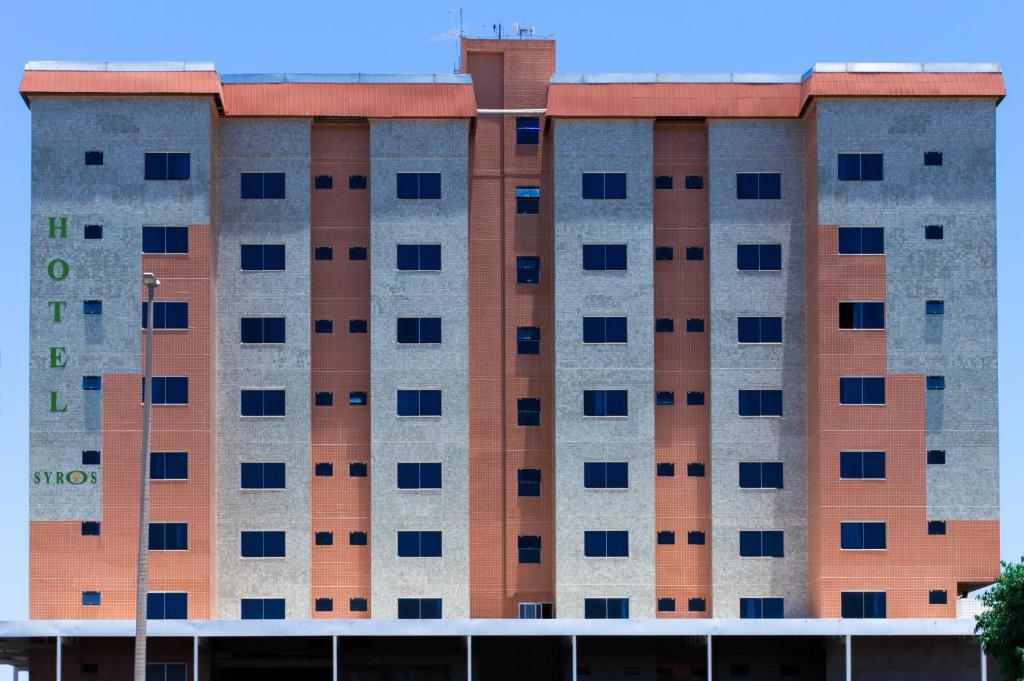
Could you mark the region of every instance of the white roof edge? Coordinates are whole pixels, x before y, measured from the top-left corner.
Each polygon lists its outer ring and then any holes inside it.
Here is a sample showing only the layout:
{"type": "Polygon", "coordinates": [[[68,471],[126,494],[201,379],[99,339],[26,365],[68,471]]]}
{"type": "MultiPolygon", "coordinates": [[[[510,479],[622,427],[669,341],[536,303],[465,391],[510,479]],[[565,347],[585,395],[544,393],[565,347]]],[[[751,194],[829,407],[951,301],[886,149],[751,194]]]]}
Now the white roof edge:
{"type": "MultiPolygon", "coordinates": [[[[708,636],[971,636],[974,632],[974,619],[956,619],[689,619],[571,620],[462,619],[450,620],[157,620],[148,622],[148,634],[154,637],[194,637],[383,636],[708,636]]],[[[130,637],[134,635],[135,620],[31,620],[27,621],[0,621],[0,638],[55,637],[130,637]]]]}
{"type": "Polygon", "coordinates": [[[862,62],[837,63],[822,62],[814,64],[812,72],[878,73],[919,73],[923,72],[938,73],[1001,73],[1001,66],[997,63],[908,63],[862,62]]]}
{"type": "Polygon", "coordinates": [[[292,83],[379,83],[415,84],[471,84],[472,80],[469,74],[447,73],[405,74],[334,73],[317,74],[310,73],[268,73],[264,74],[222,74],[221,81],[227,84],[269,84],[292,83]]]}
{"type": "Polygon", "coordinates": [[[213,62],[158,61],[148,62],[118,61],[29,61],[25,67],[25,71],[99,71],[122,72],[163,72],[196,71],[216,71],[213,62]]]}
{"type": "Polygon", "coordinates": [[[756,84],[797,83],[801,82],[801,74],[755,73],[718,73],[696,74],[652,72],[648,73],[614,73],[554,74],[549,81],[555,84],[638,84],[661,83],[751,83],[756,84]]]}

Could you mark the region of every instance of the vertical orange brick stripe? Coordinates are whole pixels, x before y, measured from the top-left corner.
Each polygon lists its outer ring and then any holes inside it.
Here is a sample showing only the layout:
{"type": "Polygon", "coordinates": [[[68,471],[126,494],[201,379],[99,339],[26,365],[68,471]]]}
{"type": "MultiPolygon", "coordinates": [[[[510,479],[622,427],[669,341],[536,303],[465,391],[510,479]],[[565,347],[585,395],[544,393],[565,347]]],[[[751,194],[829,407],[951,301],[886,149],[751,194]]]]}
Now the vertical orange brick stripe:
{"type": "Polygon", "coordinates": [[[313,532],[328,531],[335,533],[333,546],[316,546],[311,535],[311,598],[333,598],[334,612],[316,612],[312,602],[310,608],[313,618],[368,618],[371,612],[351,612],[349,600],[370,597],[370,547],[349,545],[348,536],[351,531],[370,532],[370,477],[349,477],[349,463],[370,463],[370,406],[349,406],[349,391],[370,392],[370,334],[349,334],[349,319],[370,319],[370,261],[349,261],[349,247],[370,247],[370,189],[349,189],[350,175],[370,176],[370,139],[368,123],[313,125],[311,140],[311,187],[317,175],[332,175],[334,188],[327,190],[311,189],[311,259],[317,247],[333,248],[332,261],[311,260],[311,323],[317,319],[333,319],[335,334],[311,334],[311,392],[328,391],[335,393],[333,406],[312,409],[311,495],[313,532]],[[318,462],[333,463],[334,477],[314,477],[313,466],[318,462]]]}
{"type": "Polygon", "coordinates": [[[656,546],[656,597],[676,599],[676,613],[657,613],[662,618],[711,617],[710,402],[701,407],[685,405],[687,391],[700,391],[710,398],[710,334],[708,254],[709,229],[707,155],[707,127],[702,124],[655,123],[654,130],[654,175],[672,175],[673,190],[654,190],[654,247],[666,246],[674,249],[673,261],[654,261],[654,317],[675,320],[676,334],[655,334],[654,390],[675,392],[676,405],[655,408],[655,461],[675,464],[676,476],[655,478],[655,529],[676,531],[676,544],[656,546]],[[685,175],[704,176],[704,190],[683,190],[685,175]],[[705,320],[705,333],[687,333],[684,328],[689,317],[705,320]],[[707,477],[687,477],[687,463],[705,463],[707,477]],[[686,261],[685,250],[692,246],[705,249],[704,261],[686,261]],[[689,598],[705,598],[707,612],[687,612],[689,598]],[[706,545],[688,545],[687,532],[704,531],[706,545]]]}

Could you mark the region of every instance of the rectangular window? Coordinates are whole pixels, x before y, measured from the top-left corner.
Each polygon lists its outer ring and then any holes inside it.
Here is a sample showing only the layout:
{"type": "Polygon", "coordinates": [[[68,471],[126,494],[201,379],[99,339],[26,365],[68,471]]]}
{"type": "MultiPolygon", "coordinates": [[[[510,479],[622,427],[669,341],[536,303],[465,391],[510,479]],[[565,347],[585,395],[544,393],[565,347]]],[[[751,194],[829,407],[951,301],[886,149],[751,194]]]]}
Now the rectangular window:
{"type": "Polygon", "coordinates": [[[763,416],[782,417],[783,413],[783,395],[781,390],[738,390],[738,416],[758,417],[763,416]]]}
{"type": "Polygon", "coordinates": [[[102,315],[102,300],[85,300],[83,303],[83,315],[102,315]]]}
{"type": "Polygon", "coordinates": [[[316,477],[333,477],[333,464],[328,462],[317,462],[314,467],[314,473],[316,477]]]}
{"type": "MultiPolygon", "coordinates": [[[[153,377],[152,394],[152,405],[183,405],[188,404],[188,377],[153,377]]],[[[145,380],[144,376],[141,380],[142,394],[140,402],[144,400],[145,380]]]]}
{"type": "Polygon", "coordinates": [[[86,166],[102,166],[104,161],[103,151],[86,151],[84,155],[84,162],[86,166]]]}
{"type": "Polygon", "coordinates": [[[99,376],[83,376],[82,381],[82,389],[85,391],[98,391],[102,389],[102,378],[99,376]]]}
{"type": "Polygon", "coordinates": [[[927,450],[927,464],[934,465],[942,465],[946,463],[946,454],[945,450],[927,450]]]}
{"type": "Polygon", "coordinates": [[[948,601],[946,590],[929,590],[928,597],[928,603],[931,605],[946,605],[948,601]]]}
{"type": "Polygon", "coordinates": [[[314,255],[314,259],[317,261],[333,261],[333,247],[320,246],[315,248],[314,255]]]}
{"type": "Polygon", "coordinates": [[[81,461],[83,466],[90,465],[101,465],[101,452],[98,450],[82,450],[81,461]]]}
{"type": "Polygon", "coordinates": [[[551,603],[518,603],[518,613],[519,619],[549,619],[553,618],[553,607],[551,603]]]}
{"type": "Polygon", "coordinates": [[[924,166],[943,166],[943,156],[942,152],[934,151],[926,151],[924,154],[924,166]]]}
{"type": "Polygon", "coordinates": [[[701,531],[689,531],[687,534],[687,543],[690,545],[705,545],[706,539],[705,532],[701,531]]]}
{"type": "Polygon", "coordinates": [[[150,452],[150,469],[149,474],[150,480],[186,480],[188,476],[188,452],[150,452]]]}
{"type": "Polygon", "coordinates": [[[355,246],[349,248],[348,255],[348,259],[351,261],[363,261],[367,260],[367,249],[364,247],[355,246]]]}
{"type": "Polygon", "coordinates": [[[764,344],[778,344],[782,342],[782,317],[737,317],[737,343],[764,344]]]}
{"type": "Polygon", "coordinates": [[[626,343],[628,334],[626,317],[583,317],[583,343],[626,343]]]}
{"type": "Polygon", "coordinates": [[[349,533],[349,545],[356,546],[367,546],[367,533],[360,531],[354,531],[349,533]]]}
{"type": "Polygon", "coordinates": [[[628,531],[584,531],[584,556],[589,557],[628,557],[629,553],[628,544],[628,531]]]}
{"type": "Polygon", "coordinates": [[[944,315],[944,301],[940,300],[927,300],[926,302],[925,311],[926,315],[944,315]]]}
{"type": "Polygon", "coordinates": [[[520,215],[535,215],[539,214],[540,200],[540,189],[536,187],[521,187],[516,189],[516,213],[520,215]]]}
{"type": "Polygon", "coordinates": [[[518,562],[521,564],[541,564],[541,536],[518,536],[518,562]]]}
{"type": "Polygon", "coordinates": [[[781,244],[738,244],[737,249],[737,269],[741,271],[781,271],[781,244]]]}
{"type": "Polygon", "coordinates": [[[185,254],[189,253],[188,242],[188,227],[143,226],[142,233],[143,254],[185,254]]]}
{"type": "Polygon", "coordinates": [[[883,302],[839,302],[839,329],[865,330],[877,330],[885,328],[885,306],[883,302]]]}
{"type": "Polygon", "coordinates": [[[103,239],[103,226],[98,224],[88,224],[83,227],[84,239],[91,240],[103,239]]]}
{"type": "Polygon", "coordinates": [[[442,325],[441,318],[426,317],[422,318],[418,317],[406,318],[399,317],[396,322],[396,342],[402,344],[438,344],[442,342],[442,325]]]}
{"type": "Polygon", "coordinates": [[[705,396],[703,392],[697,391],[688,391],[686,394],[686,402],[687,406],[703,406],[705,403],[705,396]]]}
{"type": "Polygon", "coordinates": [[[541,402],[539,398],[519,398],[517,401],[517,425],[521,427],[529,427],[540,426],[541,416],[541,402]]]}
{"type": "Polygon", "coordinates": [[[584,462],[584,487],[588,489],[628,489],[628,462],[584,462]]]}
{"type": "Polygon", "coordinates": [[[865,618],[886,618],[886,592],[841,592],[841,617],[854,619],[865,618]]]}
{"type": "Polygon", "coordinates": [[[144,154],[144,180],[188,180],[190,176],[190,154],[178,152],[167,153],[163,152],[144,154]]]}
{"type": "Polygon", "coordinates": [[[737,199],[760,199],[764,200],[781,199],[781,173],[736,173],[737,199]]]}
{"type": "Polygon", "coordinates": [[[884,228],[840,227],[838,231],[838,254],[854,254],[858,255],[879,254],[884,254],[884,228]]]}
{"type": "Polygon", "coordinates": [[[858,522],[840,522],[840,539],[841,549],[848,550],[886,550],[886,524],[882,522],[858,522]]]}
{"type": "Polygon", "coordinates": [[[334,542],[333,532],[325,531],[321,531],[314,534],[314,545],[321,546],[332,546],[334,542]]]}
{"type": "Polygon", "coordinates": [[[519,256],[516,260],[517,284],[535,284],[539,283],[540,277],[540,258],[536,256],[519,256]]]}
{"type": "Polygon", "coordinates": [[[688,601],[688,608],[687,608],[689,612],[706,612],[706,600],[702,598],[689,598],[688,601]]]}
{"type": "Polygon", "coordinates": [[[673,598],[657,598],[657,612],[676,612],[676,600],[673,598]]]}
{"type": "Polygon", "coordinates": [[[944,237],[944,230],[943,225],[925,225],[925,240],[942,240],[944,237]]]}
{"type": "MultiPolygon", "coordinates": [[[[188,328],[188,302],[154,302],[153,315],[153,330],[182,330],[188,328]]],[[[142,302],[142,328],[146,329],[148,325],[148,302],[142,302]]]]}
{"type": "Polygon", "coordinates": [[[240,248],[240,270],[245,271],[285,271],[285,244],[242,244],[240,248]]]}
{"type": "Polygon", "coordinates": [[[349,332],[354,334],[359,333],[368,333],[368,325],[366,320],[358,319],[349,320],[349,332]]]}
{"type": "Polygon", "coordinates": [[[396,268],[401,271],[441,271],[441,244],[398,244],[396,248],[396,268]]]}
{"type": "Polygon", "coordinates": [[[285,172],[243,172],[240,179],[241,193],[241,199],[285,199],[285,172]]]}
{"type": "Polygon", "coordinates": [[[885,451],[842,451],[840,455],[840,479],[876,479],[881,480],[886,478],[886,470],[885,451]]]}
{"type": "Polygon", "coordinates": [[[660,391],[656,393],[656,404],[659,406],[670,406],[675,404],[674,392],[668,391],[660,391]]]}
{"type": "Polygon", "coordinates": [[[535,145],[539,143],[539,117],[516,117],[516,144],[535,145]]]}
{"type": "Polygon", "coordinates": [[[397,557],[442,557],[442,533],[438,531],[398,531],[397,536],[397,557]]]}
{"type": "Polygon", "coordinates": [[[368,471],[367,463],[349,463],[349,477],[367,477],[368,471]]]}
{"type": "Polygon", "coordinates": [[[242,344],[277,344],[284,343],[286,338],[286,323],[284,317],[242,317],[240,321],[240,336],[242,344]]]}
{"type": "Polygon", "coordinates": [[[685,175],[684,188],[687,190],[699,190],[704,188],[704,180],[703,176],[697,175],[685,175]]]}
{"type": "Polygon", "coordinates": [[[702,333],[705,329],[705,324],[703,319],[695,318],[690,318],[686,320],[686,331],[689,333],[702,333]]]}
{"type": "MultiPolygon", "coordinates": [[[[183,592],[175,592],[159,591],[145,594],[145,620],[188,620],[188,594],[183,592]]],[[[148,672],[148,665],[146,665],[146,679],[152,678],[148,672]]],[[[168,674],[167,679],[173,678],[168,674]]],[[[179,678],[184,681],[184,676],[179,678]]]]}
{"type": "Polygon", "coordinates": [[[240,618],[244,620],[266,620],[285,619],[285,599],[281,598],[243,598],[240,602],[240,618]]]}
{"type": "Polygon", "coordinates": [[[673,177],[670,175],[659,175],[655,177],[654,188],[657,190],[669,190],[673,189],[673,177]]]}
{"type": "Polygon", "coordinates": [[[840,404],[849,405],[885,405],[885,377],[840,377],[840,404]]]}
{"type": "Polygon", "coordinates": [[[314,321],[314,333],[321,334],[329,334],[333,333],[333,320],[327,319],[318,319],[314,321]]]}
{"type": "Polygon", "coordinates": [[[674,258],[674,251],[673,247],[667,246],[660,246],[655,248],[655,261],[672,261],[674,258]]]}
{"type": "Polygon", "coordinates": [[[332,598],[315,598],[315,612],[332,612],[334,608],[332,598]]]}
{"type": "Polygon", "coordinates": [[[582,173],[582,199],[625,199],[627,195],[626,173],[582,173]]]}
{"type": "Polygon", "coordinates": [[[397,601],[397,615],[398,619],[442,619],[442,599],[438,598],[399,598],[397,601]]]}
{"type": "Polygon", "coordinates": [[[780,619],[784,617],[784,599],[780,598],[740,598],[740,619],[780,619]]]}
{"type": "Polygon", "coordinates": [[[941,520],[937,521],[933,520],[927,522],[927,534],[933,536],[940,536],[946,534],[946,522],[941,520]]]}
{"type": "Polygon", "coordinates": [[[656,540],[658,545],[675,545],[675,531],[658,531],[656,536],[656,540]]]}
{"type": "Polygon", "coordinates": [[[517,474],[517,495],[520,497],[541,497],[541,480],[542,474],[540,469],[518,469],[517,474]]]}
{"type": "Polygon", "coordinates": [[[240,485],[242,489],[285,489],[285,464],[280,462],[242,462],[240,472],[240,485]]]}
{"type": "Polygon", "coordinates": [[[441,173],[397,173],[396,182],[398,199],[441,199],[441,173]]]}
{"type": "Polygon", "coordinates": [[[522,355],[538,355],[540,352],[540,347],[541,333],[539,327],[517,327],[516,335],[517,349],[517,354],[522,355]]]}
{"type": "Polygon", "coordinates": [[[333,189],[333,177],[330,175],[316,175],[314,182],[314,188],[319,190],[333,189]]]}
{"type": "Polygon", "coordinates": [[[688,463],[687,466],[687,477],[705,477],[705,465],[702,463],[688,463]]]}
{"type": "Polygon", "coordinates": [[[286,416],[286,400],[285,389],[242,389],[240,396],[241,416],[268,417],[286,416]]]}
{"type": "Polygon", "coordinates": [[[704,261],[704,251],[703,247],[697,247],[691,246],[686,248],[685,255],[686,261],[704,261]]]}
{"type": "Polygon", "coordinates": [[[188,529],[186,523],[156,523],[150,522],[148,536],[148,550],[153,551],[183,551],[188,549],[188,529]]]}
{"type": "Polygon", "coordinates": [[[838,180],[843,181],[883,181],[883,155],[879,153],[839,153],[838,158],[838,180]]]}
{"type": "Polygon", "coordinates": [[[627,246],[623,244],[583,244],[582,249],[582,255],[583,269],[587,271],[627,271],[627,246]]]}
{"type": "Polygon", "coordinates": [[[368,403],[367,393],[362,391],[352,391],[349,393],[348,404],[354,406],[364,406],[368,403]]]}
{"type": "Polygon", "coordinates": [[[285,557],[285,531],[242,531],[240,536],[241,546],[241,557],[258,558],[285,557]]]}
{"type": "Polygon", "coordinates": [[[100,536],[101,532],[101,527],[100,522],[94,521],[83,521],[80,526],[80,530],[81,536],[100,536]]]}
{"type": "Polygon", "coordinates": [[[397,463],[397,489],[442,489],[442,463],[397,463]]]}
{"type": "Polygon", "coordinates": [[[585,390],[583,395],[584,409],[584,416],[597,417],[628,417],[628,390],[585,390]]]}
{"type": "Polygon", "coordinates": [[[397,415],[405,417],[430,416],[442,416],[442,394],[440,390],[397,390],[397,415]]]}
{"type": "Polygon", "coordinates": [[[368,603],[366,598],[352,597],[349,602],[349,608],[351,612],[368,612],[368,603]]]}
{"type": "Polygon", "coordinates": [[[348,181],[348,188],[351,190],[362,190],[367,189],[367,177],[364,175],[350,175],[348,181]]]}
{"type": "Polygon", "coordinates": [[[739,488],[758,489],[783,489],[783,462],[739,462],[739,488]]]}
{"type": "Polygon", "coordinates": [[[629,619],[629,598],[585,598],[584,607],[584,615],[586,619],[629,619]]]}
{"type": "Polygon", "coordinates": [[[784,533],[780,531],[740,531],[739,552],[741,557],[784,557],[784,533]]]}
{"type": "Polygon", "coordinates": [[[101,593],[98,591],[83,591],[81,594],[81,604],[84,606],[97,606],[101,605],[101,593]]]}
{"type": "Polygon", "coordinates": [[[665,462],[658,462],[656,468],[656,473],[658,477],[674,477],[675,473],[675,468],[674,464],[665,462]]]}

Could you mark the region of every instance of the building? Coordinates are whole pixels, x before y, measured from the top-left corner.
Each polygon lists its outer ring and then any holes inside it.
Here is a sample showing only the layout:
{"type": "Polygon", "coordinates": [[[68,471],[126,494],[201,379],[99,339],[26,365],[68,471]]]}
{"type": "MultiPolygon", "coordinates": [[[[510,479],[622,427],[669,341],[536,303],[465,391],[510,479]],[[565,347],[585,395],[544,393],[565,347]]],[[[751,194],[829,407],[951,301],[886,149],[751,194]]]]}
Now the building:
{"type": "MultiPolygon", "coordinates": [[[[998,66],[956,64],[820,64],[802,75],[556,74],[554,41],[464,39],[459,73],[428,75],[219,75],[210,64],[29,63],[20,90],[32,114],[32,188],[30,615],[33,621],[98,620],[72,629],[25,623],[32,636],[115,636],[133,616],[141,403],[140,274],[157,273],[149,610],[167,636],[327,635],[335,624],[377,646],[378,633],[507,636],[548,631],[547,668],[601,677],[712,674],[710,633],[787,633],[809,643],[773,674],[800,678],[843,655],[835,635],[970,635],[962,597],[998,576],[995,218],[995,109],[1005,92],[998,66]],[[591,661],[566,662],[565,636],[591,637],[591,661]],[[622,662],[615,651],[628,643],[643,648],[643,663],[622,662]],[[648,637],[683,635],[689,652],[648,637]],[[201,620],[294,620],[279,625],[201,620]],[[554,623],[490,622],[538,618],[554,623]],[[782,618],[794,623],[731,622],[782,618]]],[[[511,643],[486,655],[508,674],[523,652],[511,643]]],[[[739,648],[773,654],[780,646],[754,639],[739,648]]],[[[921,659],[936,659],[933,640],[921,638],[921,659]]],[[[430,677],[466,673],[465,660],[430,677]]]]}

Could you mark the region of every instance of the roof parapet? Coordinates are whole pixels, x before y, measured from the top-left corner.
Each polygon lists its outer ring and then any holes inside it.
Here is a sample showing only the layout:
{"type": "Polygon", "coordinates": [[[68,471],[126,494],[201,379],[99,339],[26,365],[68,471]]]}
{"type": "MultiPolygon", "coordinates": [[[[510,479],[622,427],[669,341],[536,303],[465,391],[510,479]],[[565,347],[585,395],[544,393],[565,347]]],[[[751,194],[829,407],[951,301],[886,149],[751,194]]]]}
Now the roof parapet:
{"type": "Polygon", "coordinates": [[[816,63],[808,73],[814,72],[845,73],[1001,73],[1001,66],[997,63],[896,63],[874,62],[852,62],[848,63],[816,63]]]}
{"type": "Polygon", "coordinates": [[[355,83],[368,84],[390,83],[407,84],[473,84],[469,74],[442,73],[436,74],[379,74],[357,73],[335,74],[291,73],[271,73],[267,74],[223,74],[220,81],[225,84],[268,84],[291,83],[313,83],[324,84],[328,83],[349,84],[355,83]]]}
{"type": "Polygon", "coordinates": [[[651,73],[601,73],[579,74],[554,74],[549,81],[556,84],[636,84],[669,83],[710,84],[718,83],[769,84],[797,84],[801,82],[801,74],[747,73],[728,73],[694,74],[650,72],[651,73]]]}
{"type": "Polygon", "coordinates": [[[174,61],[144,62],[122,61],[29,61],[25,67],[25,71],[77,71],[100,72],[176,72],[199,71],[216,71],[214,64],[210,62],[194,62],[174,61]]]}

